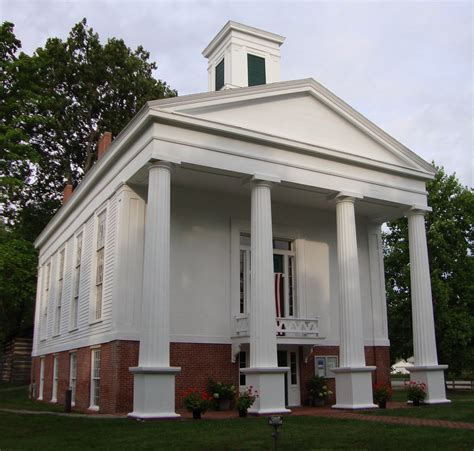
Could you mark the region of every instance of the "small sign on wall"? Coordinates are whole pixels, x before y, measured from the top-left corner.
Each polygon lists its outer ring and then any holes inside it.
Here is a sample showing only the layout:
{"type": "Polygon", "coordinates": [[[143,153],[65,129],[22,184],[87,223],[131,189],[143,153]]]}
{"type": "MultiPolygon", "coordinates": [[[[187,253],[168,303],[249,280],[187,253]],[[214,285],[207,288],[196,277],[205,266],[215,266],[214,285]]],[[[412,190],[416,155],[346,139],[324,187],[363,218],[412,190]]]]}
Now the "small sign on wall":
{"type": "Polygon", "coordinates": [[[315,374],[321,377],[330,378],[334,378],[335,374],[333,373],[332,369],[338,366],[338,356],[316,356],[315,359],[315,374]]]}

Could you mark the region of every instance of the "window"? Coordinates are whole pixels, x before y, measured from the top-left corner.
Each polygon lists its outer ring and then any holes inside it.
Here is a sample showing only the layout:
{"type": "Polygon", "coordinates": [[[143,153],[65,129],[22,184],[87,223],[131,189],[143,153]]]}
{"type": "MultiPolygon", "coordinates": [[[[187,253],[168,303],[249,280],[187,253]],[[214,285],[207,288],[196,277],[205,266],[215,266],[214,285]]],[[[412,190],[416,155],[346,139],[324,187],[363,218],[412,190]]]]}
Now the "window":
{"type": "Polygon", "coordinates": [[[78,324],[79,298],[79,292],[81,272],[82,249],[83,243],[83,236],[81,231],[76,237],[76,252],[74,272],[73,292],[73,296],[71,308],[71,328],[76,329],[78,324]]]}
{"type": "Polygon", "coordinates": [[[42,357],[40,359],[40,378],[39,393],[38,400],[43,400],[44,389],[44,385],[45,365],[45,359],[46,358],[42,357]]]}
{"type": "Polygon", "coordinates": [[[335,378],[335,373],[332,372],[332,369],[338,366],[338,356],[316,356],[315,359],[315,371],[316,375],[327,378],[335,378]]]}
{"type": "Polygon", "coordinates": [[[265,60],[264,58],[256,56],[257,55],[247,54],[248,72],[248,86],[262,85],[266,83],[265,60]]]}
{"type": "Polygon", "coordinates": [[[59,357],[54,355],[53,360],[53,372],[52,395],[51,402],[57,402],[58,384],[58,379],[59,367],[58,362],[59,364],[59,357]]]}
{"type": "Polygon", "coordinates": [[[96,290],[95,297],[95,312],[94,319],[99,321],[102,317],[102,308],[103,286],[104,264],[105,237],[106,229],[106,213],[104,210],[98,217],[97,239],[96,252],[96,277],[95,286],[96,290]]]}
{"type": "MultiPolygon", "coordinates": [[[[276,316],[281,318],[294,317],[297,315],[296,296],[296,277],[294,241],[285,239],[273,239],[274,279],[276,316]]],[[[246,234],[240,234],[240,284],[239,311],[242,315],[247,312],[248,301],[250,298],[250,282],[251,278],[250,271],[251,254],[250,249],[250,235],[246,234]]]]}
{"type": "Polygon", "coordinates": [[[90,409],[98,410],[99,406],[100,398],[100,373],[101,357],[101,353],[100,349],[93,349],[91,357],[92,361],[91,362],[91,402],[90,409]]]}
{"type": "Polygon", "coordinates": [[[215,69],[215,90],[217,91],[221,90],[224,86],[224,59],[222,59],[217,65],[215,69]]]}
{"type": "Polygon", "coordinates": [[[48,310],[48,306],[50,290],[50,280],[51,266],[51,262],[48,262],[45,269],[45,275],[43,287],[43,298],[42,302],[43,306],[43,313],[41,329],[41,339],[46,339],[47,335],[48,310]]]}
{"type": "MultiPolygon", "coordinates": [[[[246,353],[245,351],[241,351],[239,354],[239,368],[241,369],[246,368],[246,353]]],[[[245,386],[246,384],[246,376],[244,373],[240,373],[239,376],[239,385],[241,386],[245,386]]]]}
{"type": "Polygon", "coordinates": [[[290,381],[291,385],[296,385],[298,384],[297,377],[297,357],[296,352],[291,351],[290,354],[290,381]]]}
{"type": "Polygon", "coordinates": [[[70,370],[69,387],[71,391],[71,401],[73,407],[75,404],[76,385],[77,375],[77,354],[76,352],[72,352],[71,354],[70,352],[70,370]]]}
{"type": "Polygon", "coordinates": [[[61,309],[62,305],[63,282],[64,276],[65,252],[65,248],[59,252],[58,273],[58,291],[56,303],[56,309],[54,331],[55,336],[60,334],[61,309]]]}

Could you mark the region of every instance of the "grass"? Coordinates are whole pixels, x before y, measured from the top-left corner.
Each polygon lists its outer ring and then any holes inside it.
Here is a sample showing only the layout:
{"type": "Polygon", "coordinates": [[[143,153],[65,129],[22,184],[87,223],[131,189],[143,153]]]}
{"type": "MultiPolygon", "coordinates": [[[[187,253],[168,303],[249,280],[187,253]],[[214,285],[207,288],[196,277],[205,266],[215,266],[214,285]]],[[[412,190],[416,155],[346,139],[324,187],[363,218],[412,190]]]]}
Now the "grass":
{"type": "MultiPolygon", "coordinates": [[[[470,391],[457,391],[449,390],[446,397],[451,400],[452,404],[436,405],[430,405],[397,409],[392,409],[371,411],[363,412],[369,415],[375,415],[394,416],[418,418],[435,419],[447,420],[451,421],[474,422],[474,392],[470,391]]],[[[407,398],[404,390],[394,390],[393,401],[405,402],[407,398]]]]}
{"type": "MultiPolygon", "coordinates": [[[[67,449],[111,449],[118,450],[125,449],[194,450],[268,450],[272,448],[271,431],[264,418],[255,418],[224,420],[138,422],[120,419],[113,420],[44,416],[5,414],[0,414],[0,446],[1,450],[30,449],[52,450],[67,449]]],[[[289,417],[285,419],[278,445],[278,450],[341,449],[374,449],[399,450],[403,443],[410,443],[411,449],[441,449],[472,450],[474,443],[474,431],[367,423],[362,421],[340,420],[312,417],[289,417]]]]}
{"type": "Polygon", "coordinates": [[[34,402],[28,398],[28,386],[18,386],[7,384],[2,384],[0,387],[0,408],[4,408],[20,410],[49,411],[53,411],[60,412],[64,411],[64,407],[61,405],[46,403],[34,402]]]}
{"type": "MultiPolygon", "coordinates": [[[[139,422],[123,419],[107,419],[0,413],[0,447],[1,451],[34,449],[49,450],[110,449],[119,450],[138,449],[181,450],[268,450],[272,448],[271,431],[265,418],[255,418],[220,420],[139,422]]],[[[443,449],[472,450],[474,446],[474,431],[375,423],[352,420],[341,420],[317,417],[286,417],[278,444],[278,450],[348,449],[399,450],[404,443],[409,443],[411,449],[443,449]]],[[[8,388],[0,387],[0,407],[5,408],[31,410],[61,410],[61,407],[48,404],[33,403],[26,398],[27,391],[25,387],[8,388]]],[[[456,395],[452,410],[463,409],[464,404],[472,411],[472,402],[470,398],[456,395]]],[[[433,407],[421,407],[417,409],[399,409],[406,411],[428,412],[433,407]]],[[[396,392],[399,398],[403,393],[396,392]]]]}

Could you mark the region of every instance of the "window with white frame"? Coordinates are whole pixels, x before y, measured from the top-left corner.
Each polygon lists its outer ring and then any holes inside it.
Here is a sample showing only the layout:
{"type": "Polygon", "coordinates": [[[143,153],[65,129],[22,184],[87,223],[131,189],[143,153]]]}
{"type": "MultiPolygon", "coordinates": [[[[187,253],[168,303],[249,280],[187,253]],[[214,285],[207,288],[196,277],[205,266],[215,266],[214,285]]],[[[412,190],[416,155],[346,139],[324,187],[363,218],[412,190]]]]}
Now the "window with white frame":
{"type": "Polygon", "coordinates": [[[58,357],[57,355],[53,357],[53,372],[52,391],[52,395],[51,402],[57,402],[58,387],[59,375],[59,355],[58,357]]]}
{"type": "Polygon", "coordinates": [[[105,210],[98,215],[97,227],[96,256],[96,269],[95,292],[95,312],[94,319],[99,321],[102,317],[102,309],[103,287],[104,265],[105,244],[106,224],[106,212],[105,210]]]}
{"type": "MultiPolygon", "coordinates": [[[[247,367],[247,353],[244,351],[240,351],[239,354],[239,368],[242,369],[247,367]]],[[[239,385],[241,386],[245,386],[246,384],[246,374],[241,372],[239,374],[239,385]]]]}
{"type": "Polygon", "coordinates": [[[48,262],[45,269],[45,274],[43,287],[42,310],[43,308],[42,317],[42,323],[40,328],[41,330],[41,339],[47,339],[48,313],[48,307],[50,291],[50,287],[51,279],[50,281],[51,271],[51,262],[48,262]]]}
{"type": "Polygon", "coordinates": [[[70,364],[69,383],[69,387],[71,391],[71,403],[73,407],[75,404],[76,387],[77,375],[77,353],[75,352],[71,352],[70,355],[70,364]]]}
{"type": "Polygon", "coordinates": [[[56,307],[54,323],[54,334],[59,336],[60,332],[61,314],[62,303],[62,299],[64,276],[65,254],[65,249],[62,249],[59,254],[58,269],[57,292],[56,307]]]}
{"type": "Polygon", "coordinates": [[[314,358],[315,364],[315,374],[322,377],[329,378],[335,378],[335,373],[331,370],[338,367],[338,356],[317,356],[314,358]]]}
{"type": "MultiPolygon", "coordinates": [[[[273,239],[274,281],[276,316],[282,318],[293,317],[297,317],[296,292],[296,285],[295,244],[293,240],[283,239],[273,239]]],[[[250,235],[242,233],[240,236],[240,283],[239,312],[242,314],[247,313],[248,300],[250,299],[250,282],[251,242],[250,235]]]]}
{"type": "Polygon", "coordinates": [[[91,380],[90,409],[98,409],[100,400],[100,377],[101,355],[101,349],[93,349],[91,355],[91,380]]]}
{"type": "Polygon", "coordinates": [[[72,329],[76,329],[78,325],[79,299],[79,291],[81,275],[82,250],[83,244],[83,235],[81,231],[76,237],[76,248],[75,261],[74,272],[73,291],[73,295],[71,307],[71,320],[70,324],[72,329]]]}
{"type": "Polygon", "coordinates": [[[45,367],[45,358],[41,356],[40,361],[40,370],[39,387],[39,391],[38,400],[43,400],[44,388],[45,367]]]}

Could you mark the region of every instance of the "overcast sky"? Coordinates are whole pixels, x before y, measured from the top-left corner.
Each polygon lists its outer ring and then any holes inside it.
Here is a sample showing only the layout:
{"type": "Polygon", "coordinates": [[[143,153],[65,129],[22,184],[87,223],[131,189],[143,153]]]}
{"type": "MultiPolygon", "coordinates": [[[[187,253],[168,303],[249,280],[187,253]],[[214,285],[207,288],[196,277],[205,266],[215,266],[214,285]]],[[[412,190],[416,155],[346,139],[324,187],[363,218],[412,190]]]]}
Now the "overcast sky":
{"type": "Polygon", "coordinates": [[[207,63],[200,53],[220,29],[229,19],[286,36],[282,49],[281,73],[283,81],[313,77],[397,139],[427,160],[444,166],[449,173],[456,172],[463,184],[473,187],[474,159],[473,71],[474,1],[369,1],[303,1],[168,1],[0,0],[0,19],[14,22],[16,35],[22,42],[24,52],[31,53],[50,37],[66,37],[73,25],[85,17],[104,42],[108,37],[120,37],[132,48],[142,44],[159,66],[155,76],[164,80],[181,95],[207,91],[207,63]]]}

